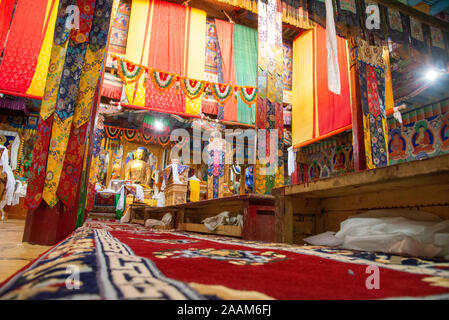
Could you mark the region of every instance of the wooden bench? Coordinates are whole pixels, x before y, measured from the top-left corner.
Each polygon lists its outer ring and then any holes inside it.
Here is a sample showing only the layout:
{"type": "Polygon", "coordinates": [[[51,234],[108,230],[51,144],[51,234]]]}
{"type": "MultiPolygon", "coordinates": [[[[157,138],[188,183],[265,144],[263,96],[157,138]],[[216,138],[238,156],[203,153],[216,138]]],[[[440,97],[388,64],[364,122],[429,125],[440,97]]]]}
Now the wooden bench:
{"type": "MultiPolygon", "coordinates": [[[[144,211],[143,222],[147,219],[161,219],[163,215],[169,212],[173,214],[174,220],[174,225],[177,230],[240,237],[246,240],[274,241],[274,224],[275,218],[274,197],[270,195],[265,195],[247,194],[249,195],[234,196],[217,199],[206,200],[163,207],[152,207],[146,206],[144,211]],[[216,230],[212,231],[206,228],[202,222],[205,218],[215,216],[224,211],[229,211],[231,216],[236,216],[240,213],[243,217],[243,227],[227,225],[219,226],[216,230]]],[[[131,216],[131,222],[138,222],[142,223],[142,219],[138,218],[140,208],[136,208],[132,207],[131,216]]]]}
{"type": "Polygon", "coordinates": [[[272,192],[275,197],[276,216],[275,223],[276,242],[293,243],[303,244],[302,239],[308,236],[317,234],[327,231],[338,231],[342,221],[353,215],[376,209],[409,208],[415,209],[436,214],[444,219],[449,219],[449,154],[428,159],[404,163],[382,168],[352,173],[299,185],[292,185],[274,189],[272,192]]]}

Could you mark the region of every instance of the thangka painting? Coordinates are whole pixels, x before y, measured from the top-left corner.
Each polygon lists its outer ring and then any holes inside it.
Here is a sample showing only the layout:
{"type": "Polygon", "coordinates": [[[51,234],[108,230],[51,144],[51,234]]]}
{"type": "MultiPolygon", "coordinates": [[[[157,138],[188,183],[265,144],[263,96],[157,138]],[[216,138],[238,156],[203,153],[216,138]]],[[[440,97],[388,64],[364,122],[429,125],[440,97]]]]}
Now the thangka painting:
{"type": "Polygon", "coordinates": [[[449,153],[449,99],[443,103],[407,113],[402,115],[403,121],[402,125],[392,118],[389,122],[389,139],[388,148],[391,164],[424,159],[431,157],[449,153]]]}
{"type": "Polygon", "coordinates": [[[131,0],[120,0],[117,10],[116,14],[112,23],[111,30],[109,48],[109,52],[112,52],[120,54],[126,54],[126,48],[128,33],[130,15],[131,7],[131,0]]]}

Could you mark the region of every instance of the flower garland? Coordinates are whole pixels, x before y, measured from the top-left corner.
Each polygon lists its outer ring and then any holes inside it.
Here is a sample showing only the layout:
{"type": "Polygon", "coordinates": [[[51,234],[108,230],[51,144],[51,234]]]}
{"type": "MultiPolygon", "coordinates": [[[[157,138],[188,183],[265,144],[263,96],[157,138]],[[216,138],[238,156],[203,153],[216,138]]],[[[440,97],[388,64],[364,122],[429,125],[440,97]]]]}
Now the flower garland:
{"type": "Polygon", "coordinates": [[[125,83],[126,84],[130,84],[135,82],[139,80],[140,77],[145,70],[145,68],[121,59],[117,57],[118,73],[120,77],[125,83]]]}
{"type": "Polygon", "coordinates": [[[132,141],[136,138],[137,132],[136,130],[130,129],[122,129],[123,135],[128,142],[132,141]]]}
{"type": "Polygon", "coordinates": [[[156,137],[153,135],[147,135],[143,132],[141,132],[141,137],[144,142],[148,144],[154,142],[154,141],[156,137]]]}
{"type": "Polygon", "coordinates": [[[228,84],[210,83],[211,87],[211,91],[213,95],[218,102],[222,104],[226,103],[233,94],[233,86],[228,84]]]}
{"type": "Polygon", "coordinates": [[[158,143],[164,147],[171,143],[170,135],[166,135],[146,134],[143,131],[134,129],[119,128],[105,125],[104,127],[106,136],[109,140],[116,140],[121,138],[119,137],[124,137],[126,141],[130,142],[135,141],[140,139],[146,143],[158,143]]]}
{"type": "Polygon", "coordinates": [[[122,130],[119,128],[112,127],[106,126],[104,126],[105,132],[108,138],[111,139],[115,139],[119,138],[120,135],[122,130]]]}
{"type": "Polygon", "coordinates": [[[169,73],[164,72],[155,70],[154,69],[149,71],[150,73],[150,78],[155,86],[162,92],[169,90],[177,80],[177,77],[169,73]]]}
{"type": "Polygon", "coordinates": [[[182,79],[181,80],[181,87],[185,95],[192,100],[197,98],[203,93],[207,86],[207,83],[203,82],[203,81],[184,78],[182,79]]]}
{"type": "Polygon", "coordinates": [[[166,137],[159,136],[158,139],[159,144],[163,146],[167,146],[171,141],[170,140],[170,136],[166,136],[166,137]]]}
{"type": "Polygon", "coordinates": [[[256,102],[257,98],[257,92],[258,92],[257,88],[251,87],[240,87],[238,90],[238,91],[243,102],[247,104],[249,108],[250,106],[256,102]]]}
{"type": "Polygon", "coordinates": [[[138,80],[145,73],[145,80],[148,76],[154,85],[160,92],[164,92],[168,90],[175,84],[178,92],[179,86],[185,96],[192,100],[199,97],[209,88],[212,94],[219,104],[225,104],[233,95],[235,99],[238,91],[244,103],[249,107],[257,101],[258,91],[256,86],[237,86],[229,84],[214,83],[202,80],[197,80],[166,72],[134,63],[114,54],[111,54],[112,60],[117,61],[118,69],[118,74],[122,81],[126,84],[132,83],[138,80]]]}

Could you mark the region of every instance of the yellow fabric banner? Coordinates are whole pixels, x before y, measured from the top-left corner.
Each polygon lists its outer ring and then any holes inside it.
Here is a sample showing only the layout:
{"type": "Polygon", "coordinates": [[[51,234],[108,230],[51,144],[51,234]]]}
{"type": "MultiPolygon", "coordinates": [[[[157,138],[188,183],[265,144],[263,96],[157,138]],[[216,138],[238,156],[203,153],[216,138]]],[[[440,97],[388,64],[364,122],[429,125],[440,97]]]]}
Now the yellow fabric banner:
{"type": "Polygon", "coordinates": [[[92,106],[98,79],[100,75],[102,64],[105,57],[105,48],[98,50],[95,52],[89,49],[86,52],[83,70],[79,84],[79,89],[75,107],[73,124],[77,129],[89,121],[92,106]]]}
{"type": "MultiPolygon", "coordinates": [[[[45,32],[45,36],[38,58],[34,75],[31,83],[26,93],[30,95],[33,95],[42,97],[44,94],[45,87],[48,69],[50,63],[50,59],[53,41],[56,20],[59,4],[59,0],[55,0],[51,13],[50,11],[52,0],[49,0],[47,5],[46,20],[50,19],[48,23],[47,30],[42,32],[45,32]]],[[[44,24],[45,27],[45,21],[44,24]]]]}
{"type": "Polygon", "coordinates": [[[292,86],[294,89],[292,92],[292,145],[297,145],[309,140],[313,139],[314,107],[314,34],[314,30],[307,31],[293,42],[293,71],[292,86]]]}
{"type": "MultiPolygon", "coordinates": [[[[154,0],[150,2],[147,0],[134,0],[132,3],[130,16],[126,52],[126,58],[130,61],[139,62],[143,65],[148,66],[149,48],[151,41],[152,13],[153,15],[154,0]],[[145,32],[147,24],[148,19],[148,30],[145,38],[145,32]]],[[[124,85],[129,105],[130,104],[141,106],[145,106],[145,76],[142,74],[138,82],[124,85]]]]}
{"type": "Polygon", "coordinates": [[[64,44],[61,46],[54,44],[51,50],[51,55],[49,63],[48,73],[46,79],[43,99],[42,101],[40,115],[43,120],[45,120],[52,115],[55,110],[56,102],[58,94],[59,85],[62,74],[63,69],[69,40],[66,40],[64,44]]]}
{"type": "Polygon", "coordinates": [[[199,201],[200,195],[200,181],[196,180],[191,180],[189,181],[190,191],[190,201],[193,202],[199,201]]]}
{"type": "Polygon", "coordinates": [[[52,131],[47,161],[46,175],[43,194],[43,200],[52,208],[58,201],[56,194],[58,188],[66,152],[68,140],[69,140],[73,117],[71,117],[63,121],[55,114],[53,122],[52,131]]]}
{"type": "MultiPolygon", "coordinates": [[[[186,41],[188,41],[187,66],[187,76],[193,79],[201,80],[205,80],[205,56],[206,36],[206,12],[195,8],[191,8],[190,15],[190,28],[186,28],[190,30],[188,37],[186,37],[186,41]]],[[[202,96],[192,100],[186,97],[186,106],[185,113],[197,115],[201,113],[201,108],[202,96]]],[[[185,20],[189,22],[189,19],[185,20]]]]}

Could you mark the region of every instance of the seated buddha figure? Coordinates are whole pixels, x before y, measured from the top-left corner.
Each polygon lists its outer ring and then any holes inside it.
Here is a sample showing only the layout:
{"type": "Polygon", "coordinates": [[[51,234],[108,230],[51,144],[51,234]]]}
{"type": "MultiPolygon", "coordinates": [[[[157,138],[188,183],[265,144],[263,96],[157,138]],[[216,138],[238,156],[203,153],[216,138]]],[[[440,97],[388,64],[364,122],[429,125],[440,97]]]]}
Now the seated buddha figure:
{"type": "Polygon", "coordinates": [[[125,180],[129,180],[136,184],[144,184],[149,185],[151,180],[151,174],[152,174],[150,165],[144,160],[146,153],[146,149],[140,146],[134,153],[134,158],[127,163],[125,169],[125,180]]]}

